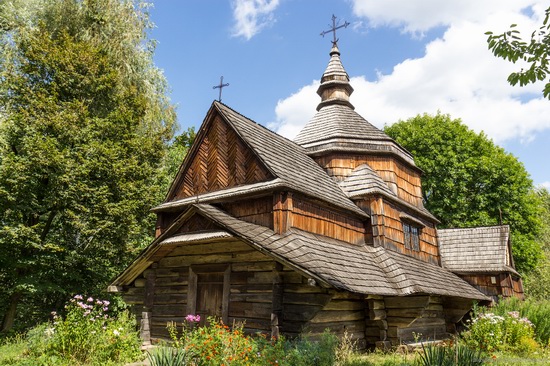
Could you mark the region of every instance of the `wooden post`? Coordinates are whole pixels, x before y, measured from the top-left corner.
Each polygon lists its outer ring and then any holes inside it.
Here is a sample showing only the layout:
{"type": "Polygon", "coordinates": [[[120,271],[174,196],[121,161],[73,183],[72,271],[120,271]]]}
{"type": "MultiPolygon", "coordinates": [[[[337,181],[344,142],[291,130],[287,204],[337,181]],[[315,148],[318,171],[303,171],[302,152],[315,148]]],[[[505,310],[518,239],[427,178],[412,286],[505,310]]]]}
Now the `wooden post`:
{"type": "Polygon", "coordinates": [[[283,279],[281,273],[282,269],[282,265],[280,263],[276,263],[273,272],[272,299],[271,327],[271,334],[272,338],[278,338],[280,329],[279,326],[279,320],[282,316],[283,310],[283,279]]]}
{"type": "Polygon", "coordinates": [[[158,214],[157,217],[155,229],[155,238],[158,238],[162,233],[162,215],[160,214],[158,214]]]}
{"type": "Polygon", "coordinates": [[[144,271],[145,283],[145,289],[144,310],[141,315],[140,328],[140,336],[142,339],[144,345],[151,345],[151,325],[152,311],[154,304],[154,297],[155,287],[156,273],[157,263],[153,263],[148,270],[144,271]]]}
{"type": "Polygon", "coordinates": [[[228,324],[229,320],[228,313],[229,315],[229,307],[230,285],[231,265],[230,265],[225,269],[224,274],[223,284],[222,307],[222,319],[225,324],[228,324]]]}
{"type": "Polygon", "coordinates": [[[291,192],[278,192],[274,194],[273,210],[274,226],[274,231],[279,234],[281,234],[287,231],[292,227],[293,223],[292,215],[293,209],[293,200],[291,192]]]}
{"type": "Polygon", "coordinates": [[[191,267],[189,267],[188,289],[187,298],[187,314],[195,314],[196,308],[197,286],[198,277],[191,267]]]}

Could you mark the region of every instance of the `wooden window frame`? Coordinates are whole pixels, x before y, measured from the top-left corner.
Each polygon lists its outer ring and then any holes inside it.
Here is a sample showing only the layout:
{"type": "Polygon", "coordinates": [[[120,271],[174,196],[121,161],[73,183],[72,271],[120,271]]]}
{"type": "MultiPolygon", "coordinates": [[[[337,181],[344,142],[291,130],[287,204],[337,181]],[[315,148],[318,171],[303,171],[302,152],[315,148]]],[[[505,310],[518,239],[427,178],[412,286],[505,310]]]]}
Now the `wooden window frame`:
{"type": "Polygon", "coordinates": [[[416,251],[420,251],[420,237],[422,228],[409,222],[403,221],[402,222],[404,238],[404,244],[405,248],[411,250],[416,251]]]}
{"type": "Polygon", "coordinates": [[[198,278],[198,274],[219,273],[223,273],[223,282],[222,305],[222,320],[226,325],[228,322],[228,318],[230,287],[230,281],[231,265],[195,265],[189,267],[188,291],[187,294],[187,315],[196,313],[198,278]]]}

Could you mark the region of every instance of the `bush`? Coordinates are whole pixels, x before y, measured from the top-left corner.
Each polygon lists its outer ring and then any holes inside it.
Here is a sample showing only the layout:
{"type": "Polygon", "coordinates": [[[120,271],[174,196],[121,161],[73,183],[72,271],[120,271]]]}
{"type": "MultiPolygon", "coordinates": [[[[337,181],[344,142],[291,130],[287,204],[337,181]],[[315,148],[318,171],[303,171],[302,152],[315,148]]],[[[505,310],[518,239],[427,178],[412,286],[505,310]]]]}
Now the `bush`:
{"type": "Polygon", "coordinates": [[[513,311],[518,311],[521,317],[527,318],[534,324],[535,339],[543,345],[546,346],[550,345],[550,301],[532,300],[530,299],[523,301],[516,298],[510,298],[499,301],[491,310],[496,314],[503,315],[513,311]]]}
{"type": "Polygon", "coordinates": [[[96,299],[89,297],[85,300],[83,296],[77,294],[65,307],[67,312],[64,318],[56,313],[52,313],[53,321],[42,324],[30,330],[27,335],[29,354],[39,364],[89,364],[102,365],[135,361],[141,356],[140,347],[141,341],[136,330],[135,319],[126,311],[120,312],[118,318],[110,317],[109,312],[109,301],[96,299]]]}
{"type": "MultiPolygon", "coordinates": [[[[176,349],[183,350],[186,355],[186,361],[181,365],[209,365],[213,366],[226,365],[243,365],[320,366],[331,366],[337,363],[344,364],[345,358],[351,353],[349,346],[350,341],[345,342],[338,353],[339,339],[327,331],[315,341],[307,336],[294,341],[289,341],[282,337],[271,339],[261,333],[256,336],[246,335],[243,331],[243,324],[235,324],[232,328],[215,318],[208,318],[207,325],[198,327],[199,318],[189,314],[179,331],[173,322],[167,326],[172,339],[172,346],[176,349]]],[[[175,359],[179,352],[162,350],[156,355],[150,352],[150,358],[175,359]]],[[[171,364],[169,363],[158,363],[158,365],[171,364]]]]}
{"type": "Polygon", "coordinates": [[[534,339],[534,326],[528,319],[520,316],[519,312],[515,311],[510,311],[500,316],[488,311],[477,313],[479,309],[474,309],[474,316],[467,326],[467,331],[463,332],[461,336],[468,346],[488,352],[503,352],[508,351],[512,352],[525,353],[534,351],[538,346],[534,339]]]}

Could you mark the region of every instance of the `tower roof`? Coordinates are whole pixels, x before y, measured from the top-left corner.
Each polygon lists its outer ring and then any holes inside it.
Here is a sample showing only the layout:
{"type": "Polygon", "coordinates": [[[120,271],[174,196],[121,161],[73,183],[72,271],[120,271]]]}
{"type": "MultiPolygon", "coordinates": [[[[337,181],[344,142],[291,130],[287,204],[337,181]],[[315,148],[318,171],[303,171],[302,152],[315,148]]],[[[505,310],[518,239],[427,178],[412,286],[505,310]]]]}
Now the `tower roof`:
{"type": "Polygon", "coordinates": [[[412,155],[386,134],[366,120],[354,110],[354,106],[350,103],[349,98],[353,91],[353,87],[349,84],[349,77],[342,64],[340,57],[340,52],[336,43],[334,43],[330,52],[330,60],[326,69],[322,76],[320,85],[317,91],[322,100],[317,107],[317,112],[296,137],[294,141],[305,148],[309,155],[319,155],[331,151],[367,153],[389,153],[397,156],[408,163],[411,167],[416,168],[412,155]]]}
{"type": "Polygon", "coordinates": [[[354,109],[353,105],[349,102],[349,96],[353,93],[353,89],[349,82],[349,77],[342,64],[340,58],[340,52],[336,42],[334,42],[330,54],[331,57],[328,65],[321,79],[321,83],[317,91],[322,100],[317,109],[318,111],[325,106],[337,104],[346,106],[352,109],[354,109]]]}

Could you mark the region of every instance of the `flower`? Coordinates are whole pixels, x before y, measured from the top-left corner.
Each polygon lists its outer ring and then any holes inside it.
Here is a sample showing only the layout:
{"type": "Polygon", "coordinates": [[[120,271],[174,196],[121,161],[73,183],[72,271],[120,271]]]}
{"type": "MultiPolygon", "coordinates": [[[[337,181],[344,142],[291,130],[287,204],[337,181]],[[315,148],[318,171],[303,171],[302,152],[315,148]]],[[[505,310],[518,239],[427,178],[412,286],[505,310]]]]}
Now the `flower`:
{"type": "Polygon", "coordinates": [[[113,333],[115,336],[119,336],[120,334],[120,332],[119,331],[115,329],[114,331],[113,329],[113,333]]]}
{"type": "Polygon", "coordinates": [[[186,321],[191,322],[199,322],[201,318],[200,319],[200,315],[194,315],[190,314],[185,317],[185,319],[186,321]]]}
{"type": "Polygon", "coordinates": [[[90,296],[87,300],[87,302],[92,302],[95,300],[91,297],[90,296]]]}
{"type": "Polygon", "coordinates": [[[83,296],[78,294],[74,296],[74,299],[81,300],[83,299],[83,296]]]}

